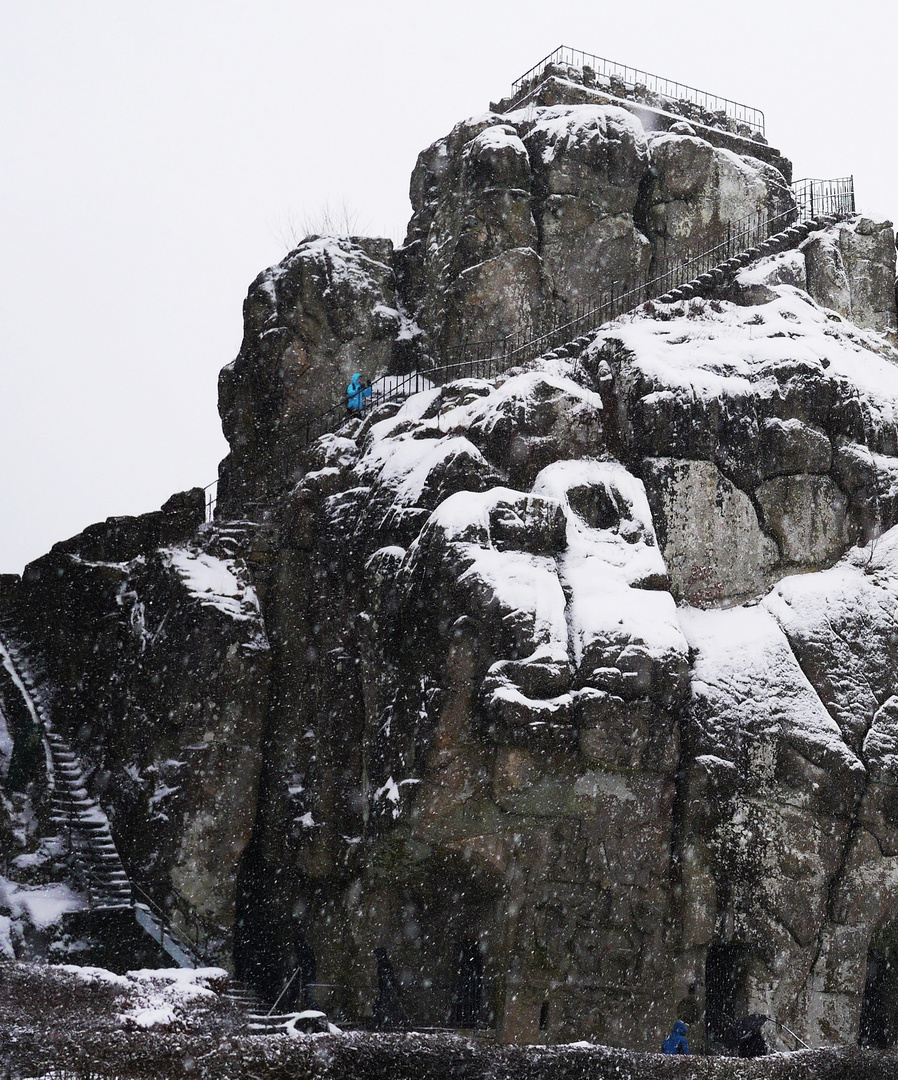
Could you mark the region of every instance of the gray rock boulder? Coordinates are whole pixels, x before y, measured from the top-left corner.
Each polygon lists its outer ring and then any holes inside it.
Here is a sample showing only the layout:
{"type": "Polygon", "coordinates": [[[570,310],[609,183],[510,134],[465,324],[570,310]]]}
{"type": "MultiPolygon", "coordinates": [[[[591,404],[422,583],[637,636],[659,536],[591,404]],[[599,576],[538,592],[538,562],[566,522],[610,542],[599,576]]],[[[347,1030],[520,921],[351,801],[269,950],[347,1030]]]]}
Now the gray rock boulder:
{"type": "Polygon", "coordinates": [[[655,269],[720,244],[735,224],[750,216],[785,213],[795,205],[782,175],[770,165],[711,145],[696,136],[668,133],[648,137],[638,117],[616,105],[558,103],[467,120],[420,155],[411,184],[413,215],[401,257],[403,291],[437,354],[450,354],[465,343],[519,333],[529,337],[546,323],[596,303],[596,299],[642,282],[655,269]]]}
{"type": "Polygon", "coordinates": [[[493,339],[537,323],[540,311],[550,296],[537,252],[538,238],[531,207],[531,163],[516,127],[508,122],[509,118],[491,115],[457,125],[452,132],[420,155],[411,182],[412,217],[403,254],[407,292],[417,306],[417,319],[430,336],[431,348],[441,355],[463,342],[493,339]]]}
{"type": "Polygon", "coordinates": [[[604,293],[616,279],[620,292],[624,282],[640,282],[647,272],[650,255],[649,242],[633,222],[642,181],[649,167],[648,145],[642,126],[630,113],[612,107],[582,106],[541,110],[524,138],[533,167],[534,211],[541,238],[540,252],[556,289],[556,300],[569,307],[604,293]]]}
{"type": "Polygon", "coordinates": [[[717,148],[697,137],[664,132],[650,138],[651,178],[645,197],[646,230],[652,241],[655,272],[663,272],[668,266],[685,258],[705,252],[726,241],[738,227],[751,228],[768,218],[785,218],[794,207],[793,197],[782,175],[774,168],[756,159],[741,157],[727,150],[717,148]]]}
{"type": "Polygon", "coordinates": [[[283,489],[299,472],[301,455],[320,415],[341,403],[349,379],[356,370],[369,379],[404,363],[403,350],[414,340],[415,330],[402,311],[397,295],[391,241],[362,238],[309,237],[279,264],[266,270],[253,282],[244,305],[244,337],[238,357],[222,370],[219,380],[219,411],[231,451],[220,468],[219,515],[236,518],[283,489]]]}
{"type": "Polygon", "coordinates": [[[880,331],[894,330],[896,326],[895,287],[895,236],[891,222],[860,217],[851,222],[841,223],[835,229],[814,233],[802,245],[801,250],[805,257],[808,292],[821,304],[838,312],[860,326],[880,331]]]}

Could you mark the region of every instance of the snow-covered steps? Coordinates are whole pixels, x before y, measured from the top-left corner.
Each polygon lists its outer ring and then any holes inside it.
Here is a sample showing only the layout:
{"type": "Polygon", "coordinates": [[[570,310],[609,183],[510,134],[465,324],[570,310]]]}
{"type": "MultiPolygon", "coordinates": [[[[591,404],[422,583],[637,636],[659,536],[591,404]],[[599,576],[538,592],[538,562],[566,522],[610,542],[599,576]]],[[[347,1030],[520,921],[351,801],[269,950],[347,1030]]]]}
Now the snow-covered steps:
{"type": "Polygon", "coordinates": [[[722,287],[728,284],[741,269],[760,259],[798,246],[815,229],[823,228],[839,219],[841,215],[834,214],[816,217],[784,229],[745,251],[723,260],[716,266],[656,298],[658,303],[672,303],[697,297],[709,298],[722,287]]]}
{"type": "Polygon", "coordinates": [[[0,659],[18,689],[24,704],[41,734],[45,745],[48,782],[51,793],[50,821],[56,828],[56,836],[66,843],[74,860],[74,864],[88,891],[92,907],[118,907],[131,902],[130,882],[116,850],[108,820],[100,805],[88,793],[85,771],[75,752],[60,734],[52,730],[49,713],[37,682],[21,647],[11,639],[8,625],[4,624],[4,635],[0,641],[0,659]]]}
{"type": "Polygon", "coordinates": [[[196,958],[188,945],[145,904],[137,903],[134,907],[134,912],[137,922],[153,939],[157,941],[163,950],[174,962],[177,967],[184,968],[193,968],[197,966],[196,958]]]}
{"type": "Polygon", "coordinates": [[[252,987],[240,980],[230,979],[221,996],[236,1005],[248,1014],[258,1015],[265,1014],[267,1008],[266,1004],[252,987]]]}
{"type": "MultiPolygon", "coordinates": [[[[198,961],[192,950],[173,929],[165,918],[144,904],[136,903],[131,883],[117,850],[108,818],[97,800],[90,796],[86,771],[74,750],[58,732],[52,730],[49,711],[42,697],[39,686],[21,648],[9,642],[9,627],[0,639],[0,661],[17,689],[23,703],[44,741],[48,783],[51,799],[49,819],[56,831],[53,840],[56,846],[67,850],[79,884],[88,893],[89,907],[82,915],[95,927],[119,927],[112,934],[132,943],[126,949],[136,955],[146,955],[146,949],[137,942],[144,934],[156,942],[168,962],[180,967],[195,968],[198,961]],[[128,928],[129,921],[132,929],[137,926],[137,940],[128,928]]],[[[233,539],[243,532],[237,528],[233,539]]]]}
{"type": "Polygon", "coordinates": [[[259,1035],[294,1034],[310,1034],[327,1032],[332,1029],[325,1014],[318,1010],[302,1010],[304,1011],[275,1014],[249,1014],[249,1029],[251,1033],[259,1035]]]}
{"type": "Polygon", "coordinates": [[[258,523],[248,520],[235,520],[207,522],[202,528],[204,540],[203,546],[206,552],[218,558],[229,559],[246,556],[260,527],[258,523]]]}

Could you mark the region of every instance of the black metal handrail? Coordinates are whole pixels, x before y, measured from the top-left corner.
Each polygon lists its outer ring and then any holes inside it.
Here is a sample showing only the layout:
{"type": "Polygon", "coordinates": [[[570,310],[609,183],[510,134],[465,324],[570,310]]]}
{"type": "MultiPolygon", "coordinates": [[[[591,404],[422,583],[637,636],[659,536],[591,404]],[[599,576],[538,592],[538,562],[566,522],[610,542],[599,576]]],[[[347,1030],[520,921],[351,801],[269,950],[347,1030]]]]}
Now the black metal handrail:
{"type": "Polygon", "coordinates": [[[186,925],[177,927],[173,924],[171,917],[144,889],[137,885],[131,880],[130,885],[135,896],[131,904],[141,903],[148,908],[158,921],[162,931],[170,937],[177,946],[195,961],[199,961],[206,964],[210,963],[209,942],[211,934],[207,926],[214,925],[203,919],[185,905],[175,902],[175,910],[182,916],[186,925]],[[192,921],[194,930],[188,929],[192,921]],[[138,902],[136,893],[141,897],[138,902]]]}
{"type": "Polygon", "coordinates": [[[598,78],[609,81],[617,80],[629,90],[657,95],[665,100],[665,108],[678,113],[678,102],[688,101],[701,107],[709,113],[721,113],[763,136],[765,132],[765,119],[762,111],[688,85],[564,46],[560,46],[512,83],[512,96],[516,96],[528,81],[536,78],[551,65],[566,65],[581,69],[589,67],[598,78]]]}
{"type": "Polygon", "coordinates": [[[364,410],[348,409],[346,399],[306,422],[299,432],[301,442],[306,446],[347,419],[359,416],[380,405],[405,398],[448,381],[469,378],[489,378],[569,344],[610,321],[707,274],[736,257],[754,249],[775,234],[801,221],[846,216],[856,211],[852,176],[830,180],[804,179],[791,187],[796,206],[774,215],[759,211],[727,226],[726,238],[712,248],[674,259],[662,259],[652,275],[640,281],[612,282],[604,292],[577,301],[546,327],[527,322],[506,337],[462,343],[445,351],[432,366],[399,376],[384,376],[373,382],[364,410]]]}
{"type": "Polygon", "coordinates": [[[816,215],[837,213],[846,214],[855,212],[855,200],[853,176],[826,180],[807,178],[794,182],[792,188],[798,209],[799,217],[806,219],[812,218],[816,215]]]}

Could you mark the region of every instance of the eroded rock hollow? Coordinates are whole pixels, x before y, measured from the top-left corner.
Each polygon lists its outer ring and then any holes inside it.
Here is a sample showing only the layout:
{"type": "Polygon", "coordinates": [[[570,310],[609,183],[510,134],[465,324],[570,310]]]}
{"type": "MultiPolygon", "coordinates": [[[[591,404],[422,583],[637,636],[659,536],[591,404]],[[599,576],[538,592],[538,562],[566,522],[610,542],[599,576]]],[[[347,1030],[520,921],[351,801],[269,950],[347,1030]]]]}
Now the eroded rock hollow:
{"type": "Polygon", "coordinates": [[[692,1023],[695,1046],[718,1047],[736,1014],[767,1012],[812,1044],[890,1038],[898,1012],[898,992],[885,971],[898,957],[898,360],[895,344],[895,244],[891,224],[856,216],[817,225],[791,250],[751,263],[720,297],[647,305],[596,330],[585,343],[488,378],[458,378],[345,420],[311,442],[305,426],[336,403],[354,370],[374,380],[430,367],[468,342],[551,325],[578,303],[719,243],[745,217],[786,214],[793,205],[786,161],[738,135],[682,124],[647,131],[645,114],[587,100],[555,78],[552,98],[465,121],[421,154],[411,181],[412,217],[405,245],[360,238],[309,238],[250,286],[241,354],[221,374],[220,407],[228,443],[215,522],[202,525],[195,494],[153,520],[110,524],[58,547],[5,588],[6,609],[43,663],[57,721],[91,767],[91,784],[116,821],[128,870],[162,903],[200,919],[215,954],[272,1001],[295,970],[293,993],[348,1021],[494,1028],[505,1041],[594,1041],[654,1050],[676,1017],[692,1023]]]}

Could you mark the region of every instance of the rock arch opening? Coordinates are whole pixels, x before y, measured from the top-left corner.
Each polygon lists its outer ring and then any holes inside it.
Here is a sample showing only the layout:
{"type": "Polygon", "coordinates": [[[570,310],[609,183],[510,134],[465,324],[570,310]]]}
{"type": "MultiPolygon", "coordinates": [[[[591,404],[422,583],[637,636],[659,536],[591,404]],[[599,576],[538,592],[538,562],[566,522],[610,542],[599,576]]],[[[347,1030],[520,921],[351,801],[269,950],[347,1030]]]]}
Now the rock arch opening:
{"type": "Polygon", "coordinates": [[[716,940],[709,945],[706,956],[706,995],[705,1012],[708,1043],[711,1048],[726,1046],[731,1039],[736,1021],[746,1013],[748,1005],[747,981],[748,967],[748,948],[741,942],[716,940]]]}
{"type": "Polygon", "coordinates": [[[872,938],[867,956],[866,972],[862,1001],[858,1037],[859,1045],[878,1048],[888,1048],[898,1043],[898,922],[872,938]]]}

